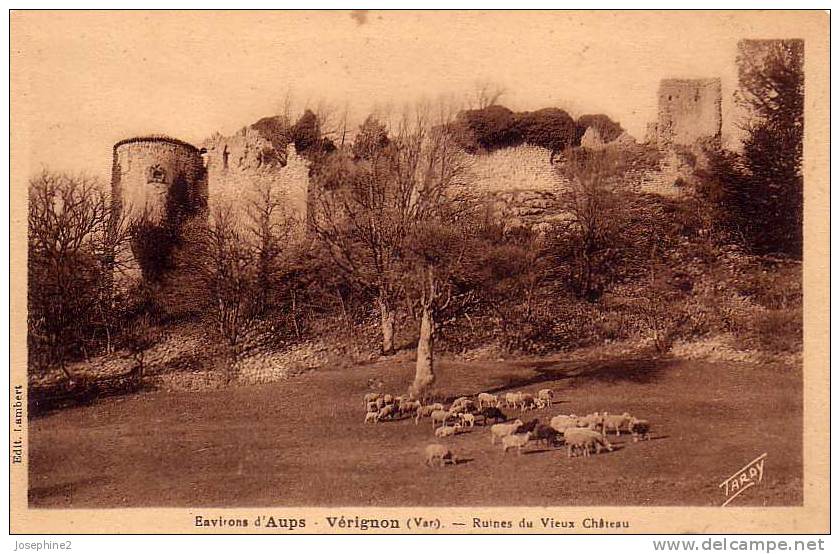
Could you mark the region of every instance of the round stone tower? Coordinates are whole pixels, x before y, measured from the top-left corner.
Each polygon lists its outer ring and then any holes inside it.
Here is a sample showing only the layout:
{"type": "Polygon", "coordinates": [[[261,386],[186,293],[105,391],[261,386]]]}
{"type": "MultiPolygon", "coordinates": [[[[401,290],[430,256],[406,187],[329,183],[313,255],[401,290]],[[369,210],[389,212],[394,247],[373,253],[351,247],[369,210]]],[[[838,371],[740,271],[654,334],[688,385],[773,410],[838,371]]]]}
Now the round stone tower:
{"type": "Polygon", "coordinates": [[[115,202],[134,228],[132,244],[132,252],[141,269],[144,280],[156,282],[164,280],[171,272],[177,269],[173,256],[176,249],[182,247],[183,231],[186,225],[196,221],[206,221],[208,196],[207,179],[201,151],[188,143],[166,136],[150,136],[126,139],[116,143],[113,149],[112,191],[115,202]]]}

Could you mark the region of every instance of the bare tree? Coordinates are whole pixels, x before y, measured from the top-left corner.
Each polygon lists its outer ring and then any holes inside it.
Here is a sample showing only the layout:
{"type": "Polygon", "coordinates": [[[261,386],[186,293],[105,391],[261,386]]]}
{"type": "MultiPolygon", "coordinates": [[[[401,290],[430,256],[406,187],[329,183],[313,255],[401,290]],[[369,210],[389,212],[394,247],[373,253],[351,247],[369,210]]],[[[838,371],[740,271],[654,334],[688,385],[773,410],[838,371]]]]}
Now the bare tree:
{"type": "Polygon", "coordinates": [[[245,211],[247,240],[253,249],[253,255],[256,261],[256,286],[258,311],[263,314],[272,307],[273,301],[284,266],[284,256],[291,240],[295,223],[294,217],[287,210],[287,197],[271,180],[267,179],[257,184],[246,204],[245,211]]]}
{"type": "Polygon", "coordinates": [[[148,314],[144,314],[137,318],[126,330],[125,337],[125,345],[136,362],[136,366],[132,369],[132,374],[137,376],[137,381],[141,382],[145,374],[145,362],[147,351],[159,341],[161,335],[159,330],[154,324],[148,314]]]}
{"type": "Polygon", "coordinates": [[[97,324],[105,326],[107,338],[106,343],[110,349],[110,332],[115,320],[111,317],[113,286],[113,272],[119,259],[118,250],[123,247],[126,239],[125,227],[105,188],[98,179],[83,175],[72,175],[45,171],[30,180],[28,217],[29,329],[30,351],[37,365],[58,366],[68,378],[72,378],[65,365],[70,353],[87,353],[86,343],[96,331],[97,324]]]}
{"type": "Polygon", "coordinates": [[[476,81],[470,100],[470,105],[471,109],[477,109],[481,110],[493,105],[497,104],[500,99],[507,93],[507,89],[500,84],[487,80],[476,81]]]}
{"type": "Polygon", "coordinates": [[[396,138],[398,189],[405,199],[408,209],[406,236],[407,268],[405,281],[420,310],[420,324],[414,380],[410,388],[411,394],[420,395],[435,382],[434,359],[434,346],[436,326],[439,315],[450,306],[457,291],[455,279],[464,257],[469,253],[476,207],[476,202],[469,188],[470,176],[468,161],[448,127],[454,116],[446,105],[422,106],[404,118],[396,138]]]}
{"type": "Polygon", "coordinates": [[[604,283],[614,259],[618,252],[616,248],[617,234],[620,230],[618,222],[619,214],[617,199],[613,189],[617,161],[609,150],[595,151],[583,149],[568,151],[563,169],[569,179],[570,185],[561,195],[562,210],[570,216],[559,232],[566,239],[561,256],[566,258],[570,266],[570,278],[573,289],[581,297],[591,301],[597,300],[604,291],[604,283]]]}
{"type": "Polygon", "coordinates": [[[242,340],[253,327],[261,308],[258,287],[259,262],[248,240],[248,231],[238,219],[230,206],[218,206],[212,213],[207,227],[192,230],[196,237],[195,259],[199,286],[204,290],[209,306],[209,311],[216,333],[223,339],[228,355],[226,374],[228,380],[233,378],[233,367],[240,354],[242,340]]]}
{"type": "Polygon", "coordinates": [[[385,356],[394,353],[395,315],[395,300],[399,292],[398,261],[406,235],[407,220],[410,216],[408,200],[400,191],[394,168],[397,151],[388,138],[386,128],[371,117],[363,124],[353,149],[356,154],[352,159],[348,153],[338,153],[318,169],[309,221],[310,227],[327,248],[336,266],[351,282],[376,297],[381,317],[382,351],[385,356]]]}

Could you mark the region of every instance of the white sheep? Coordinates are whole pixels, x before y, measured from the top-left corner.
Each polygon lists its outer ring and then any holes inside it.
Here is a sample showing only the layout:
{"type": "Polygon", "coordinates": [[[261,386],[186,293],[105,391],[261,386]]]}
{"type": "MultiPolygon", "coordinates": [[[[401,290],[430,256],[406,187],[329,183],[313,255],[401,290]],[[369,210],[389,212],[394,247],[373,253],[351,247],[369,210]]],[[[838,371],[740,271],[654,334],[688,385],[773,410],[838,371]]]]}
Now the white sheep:
{"type": "Polygon", "coordinates": [[[609,451],[612,451],[612,446],[600,432],[586,428],[568,428],[564,435],[567,446],[567,456],[571,457],[574,449],[582,449],[583,456],[589,456],[592,449],[596,450],[596,453],[600,453],[602,447],[609,451]]]}
{"type": "Polygon", "coordinates": [[[616,436],[619,436],[622,428],[630,432],[630,424],[634,418],[627,412],[621,415],[612,415],[605,412],[602,419],[603,423],[603,432],[605,436],[610,429],[614,429],[616,436]]]}
{"type": "Polygon", "coordinates": [[[499,423],[492,425],[490,429],[491,435],[491,444],[495,444],[496,438],[501,438],[514,433],[524,424],[520,419],[517,419],[509,423],[499,423]]]}
{"type": "Polygon", "coordinates": [[[439,464],[440,467],[444,467],[446,463],[457,464],[457,459],[450,449],[440,444],[429,444],[425,450],[425,463],[430,466],[434,464],[439,464]]]}
{"type": "Polygon", "coordinates": [[[517,404],[519,399],[518,393],[506,393],[504,399],[505,397],[505,403],[506,407],[510,408],[514,408],[517,404]]]}
{"type": "Polygon", "coordinates": [[[451,413],[445,410],[436,410],[431,413],[430,419],[431,417],[432,427],[435,428],[438,423],[445,426],[447,421],[450,417],[454,417],[451,413]]]}
{"type": "Polygon", "coordinates": [[[577,418],[577,426],[583,428],[587,428],[595,430],[603,429],[603,415],[596,411],[592,414],[577,418]]]}
{"type": "Polygon", "coordinates": [[[546,406],[550,406],[553,400],[554,394],[551,389],[542,389],[538,391],[537,399],[546,406]]]}
{"type": "Polygon", "coordinates": [[[364,397],[364,402],[365,406],[369,406],[369,403],[374,402],[382,396],[380,393],[367,393],[364,397]]]}
{"type": "Polygon", "coordinates": [[[529,441],[531,437],[531,432],[520,434],[512,434],[502,437],[503,452],[506,454],[509,449],[513,448],[517,448],[518,452],[518,456],[522,454],[522,449],[529,441]]]}
{"type": "Polygon", "coordinates": [[[475,415],[468,413],[463,413],[458,415],[463,426],[474,427],[475,423],[475,415]]]}
{"type": "Polygon", "coordinates": [[[421,407],[421,403],[418,401],[412,401],[404,399],[399,404],[398,410],[401,415],[414,413],[421,407]]]}
{"type": "Polygon", "coordinates": [[[475,410],[475,405],[472,400],[468,399],[460,399],[457,401],[450,407],[450,412],[454,414],[468,413],[475,410]]]}
{"type": "Polygon", "coordinates": [[[550,420],[550,426],[558,432],[565,433],[566,429],[570,428],[577,427],[577,417],[573,415],[557,415],[550,420]]]}
{"type": "Polygon", "coordinates": [[[460,424],[456,424],[452,426],[444,426],[440,427],[435,430],[435,436],[441,438],[456,435],[460,430],[462,428],[460,424]]]}
{"type": "Polygon", "coordinates": [[[498,407],[499,403],[498,396],[487,393],[481,393],[477,395],[478,404],[479,408],[488,407],[498,407]]]}
{"type": "Polygon", "coordinates": [[[381,408],[376,415],[375,422],[379,423],[378,422],[383,419],[393,416],[394,412],[394,406],[389,404],[381,408]]]}
{"type": "Polygon", "coordinates": [[[433,406],[421,406],[415,411],[415,425],[419,425],[419,420],[423,417],[430,417],[435,410],[433,406]]]}
{"type": "Polygon", "coordinates": [[[378,414],[378,411],[368,411],[365,416],[364,423],[367,424],[368,422],[372,422],[376,423],[378,414]]]}

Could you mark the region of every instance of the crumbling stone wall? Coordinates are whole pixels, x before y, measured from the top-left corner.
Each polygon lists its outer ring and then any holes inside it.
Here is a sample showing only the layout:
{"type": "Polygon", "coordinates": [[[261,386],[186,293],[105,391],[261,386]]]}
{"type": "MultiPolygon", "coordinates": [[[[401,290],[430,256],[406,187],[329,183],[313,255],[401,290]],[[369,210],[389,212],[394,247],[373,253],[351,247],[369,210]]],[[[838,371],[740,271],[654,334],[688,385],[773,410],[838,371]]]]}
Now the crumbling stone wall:
{"type": "Polygon", "coordinates": [[[559,194],[568,184],[557,172],[550,160],[551,154],[548,149],[530,145],[523,145],[515,147],[500,149],[488,154],[470,156],[470,164],[476,190],[484,196],[491,214],[510,228],[525,226],[535,228],[541,228],[559,218],[558,209],[559,194]]]}
{"type": "Polygon", "coordinates": [[[282,195],[288,213],[300,221],[304,221],[307,213],[307,197],[309,185],[309,161],[297,154],[293,143],[289,143],[280,151],[258,131],[250,126],[231,136],[214,135],[204,143],[209,184],[209,198],[211,211],[218,207],[226,206],[236,210],[244,209],[260,190],[270,187],[273,194],[282,195]]]}
{"type": "Polygon", "coordinates": [[[661,81],[658,93],[658,117],[655,130],[656,139],[660,146],[673,145],[693,146],[698,141],[712,141],[720,142],[722,121],[721,110],[721,83],[719,78],[712,79],[665,79],[661,81]]]}
{"type": "Polygon", "coordinates": [[[522,190],[551,191],[555,189],[558,183],[556,173],[550,159],[551,153],[548,149],[529,145],[523,145],[515,147],[499,149],[487,154],[470,156],[470,164],[475,183],[477,189],[487,192],[522,190]]]}

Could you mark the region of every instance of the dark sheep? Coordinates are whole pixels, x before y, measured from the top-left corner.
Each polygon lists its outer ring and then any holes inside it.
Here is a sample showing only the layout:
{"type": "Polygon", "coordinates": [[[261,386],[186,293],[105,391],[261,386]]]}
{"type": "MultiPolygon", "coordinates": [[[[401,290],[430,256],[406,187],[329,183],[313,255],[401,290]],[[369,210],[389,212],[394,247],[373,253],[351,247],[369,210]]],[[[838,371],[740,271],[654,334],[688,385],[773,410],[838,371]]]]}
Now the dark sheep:
{"type": "Polygon", "coordinates": [[[533,434],[533,439],[540,442],[544,442],[547,448],[557,445],[560,445],[562,441],[562,433],[552,428],[550,425],[538,424],[535,428],[533,434]]]}
{"type": "Polygon", "coordinates": [[[518,433],[524,433],[533,432],[540,423],[539,419],[536,418],[526,423],[519,429],[518,433]]]}
{"type": "Polygon", "coordinates": [[[485,426],[489,420],[493,420],[495,422],[504,422],[508,420],[508,417],[499,409],[495,407],[485,407],[480,411],[480,415],[485,419],[483,419],[485,426]]]}

